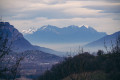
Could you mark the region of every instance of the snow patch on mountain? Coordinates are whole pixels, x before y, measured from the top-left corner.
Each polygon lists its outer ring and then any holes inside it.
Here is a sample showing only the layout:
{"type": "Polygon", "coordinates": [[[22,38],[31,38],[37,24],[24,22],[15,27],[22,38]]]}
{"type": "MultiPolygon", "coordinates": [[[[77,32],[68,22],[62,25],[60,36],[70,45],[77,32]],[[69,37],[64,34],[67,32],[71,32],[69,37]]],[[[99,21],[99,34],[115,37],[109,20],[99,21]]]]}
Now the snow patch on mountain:
{"type": "Polygon", "coordinates": [[[27,30],[22,30],[22,33],[25,34],[31,34],[36,31],[38,30],[34,28],[31,28],[27,30]]]}

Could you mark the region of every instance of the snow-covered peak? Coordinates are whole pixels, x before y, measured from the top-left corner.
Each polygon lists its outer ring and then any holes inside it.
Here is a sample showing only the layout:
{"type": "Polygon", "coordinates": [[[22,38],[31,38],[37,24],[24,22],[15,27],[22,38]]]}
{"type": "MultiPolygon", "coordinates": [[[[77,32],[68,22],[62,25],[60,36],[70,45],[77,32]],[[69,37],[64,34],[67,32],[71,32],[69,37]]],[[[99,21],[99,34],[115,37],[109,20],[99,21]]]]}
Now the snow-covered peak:
{"type": "Polygon", "coordinates": [[[32,28],[31,28],[27,30],[22,30],[22,33],[25,34],[31,34],[37,30],[38,29],[32,28]]]}

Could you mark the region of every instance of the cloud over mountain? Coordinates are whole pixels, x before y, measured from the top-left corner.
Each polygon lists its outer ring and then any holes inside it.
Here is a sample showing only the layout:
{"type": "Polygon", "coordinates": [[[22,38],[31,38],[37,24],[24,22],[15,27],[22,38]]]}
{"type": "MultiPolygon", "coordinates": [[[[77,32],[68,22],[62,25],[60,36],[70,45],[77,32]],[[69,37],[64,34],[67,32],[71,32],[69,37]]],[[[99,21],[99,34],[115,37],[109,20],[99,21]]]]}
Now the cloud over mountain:
{"type": "Polygon", "coordinates": [[[61,1],[57,0],[20,0],[1,0],[0,3],[0,16],[3,16],[4,20],[7,21],[8,21],[15,25],[18,30],[19,28],[20,32],[23,28],[28,29],[33,26],[35,27],[37,27],[36,25],[42,25],[41,26],[48,24],[55,25],[59,27],[63,26],[62,27],[74,24],[77,25],[81,25],[85,24],[87,25],[96,26],[95,29],[106,32],[109,34],[116,32],[119,28],[120,22],[119,24],[120,20],[119,14],[120,15],[119,11],[120,1],[118,0],[59,0],[61,1]],[[37,21],[38,20],[40,21],[37,21]]]}

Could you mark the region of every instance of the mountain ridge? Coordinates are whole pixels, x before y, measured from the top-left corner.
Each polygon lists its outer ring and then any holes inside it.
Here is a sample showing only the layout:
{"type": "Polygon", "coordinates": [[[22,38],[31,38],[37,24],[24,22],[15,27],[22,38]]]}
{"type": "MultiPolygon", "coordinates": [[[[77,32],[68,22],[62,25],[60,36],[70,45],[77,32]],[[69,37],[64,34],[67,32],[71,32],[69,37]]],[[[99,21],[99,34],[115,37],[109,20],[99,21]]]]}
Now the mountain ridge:
{"type": "Polygon", "coordinates": [[[24,37],[31,42],[36,44],[37,43],[64,43],[79,42],[88,42],[96,40],[106,35],[108,35],[104,32],[99,32],[94,29],[95,28],[89,27],[88,28],[84,26],[84,25],[80,27],[73,25],[67,27],[59,28],[55,26],[49,25],[46,26],[44,26],[40,28],[36,31],[31,34],[25,34],[24,37]]]}
{"type": "Polygon", "coordinates": [[[91,42],[84,46],[87,47],[104,47],[104,45],[109,46],[107,47],[114,45],[115,45],[115,44],[117,40],[117,37],[118,39],[120,35],[120,31],[116,32],[110,35],[107,35],[95,41],[91,42]]]}

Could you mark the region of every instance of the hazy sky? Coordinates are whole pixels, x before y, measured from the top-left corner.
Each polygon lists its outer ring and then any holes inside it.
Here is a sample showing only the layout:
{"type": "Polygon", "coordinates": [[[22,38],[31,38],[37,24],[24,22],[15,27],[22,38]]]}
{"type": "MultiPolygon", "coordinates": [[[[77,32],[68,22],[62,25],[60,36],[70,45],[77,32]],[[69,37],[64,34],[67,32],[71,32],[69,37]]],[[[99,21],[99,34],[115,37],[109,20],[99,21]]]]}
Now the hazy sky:
{"type": "Polygon", "coordinates": [[[94,27],[96,30],[106,32],[109,34],[116,32],[116,31],[120,31],[120,0],[0,0],[0,16],[3,16],[3,20],[5,21],[9,21],[12,24],[18,29],[22,32],[22,30],[27,30],[30,28],[38,28],[44,25],[49,25],[47,24],[54,25],[60,27],[64,27],[70,25],[77,25],[79,26],[84,25],[88,25],[94,27]]]}

